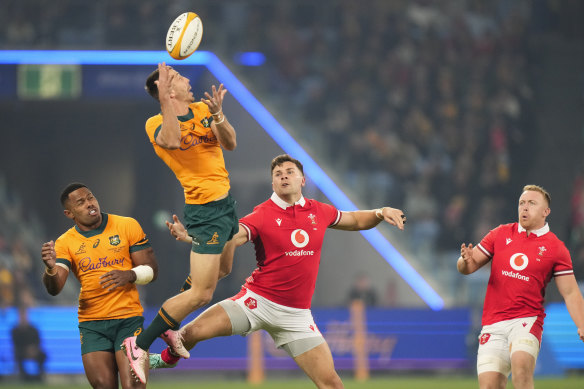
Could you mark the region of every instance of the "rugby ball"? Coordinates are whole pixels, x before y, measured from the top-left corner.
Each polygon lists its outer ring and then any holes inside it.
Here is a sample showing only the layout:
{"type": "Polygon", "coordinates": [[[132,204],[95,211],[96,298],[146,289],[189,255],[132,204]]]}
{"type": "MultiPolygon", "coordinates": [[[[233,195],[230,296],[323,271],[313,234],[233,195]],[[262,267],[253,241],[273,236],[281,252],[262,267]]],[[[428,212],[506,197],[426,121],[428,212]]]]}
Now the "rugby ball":
{"type": "Polygon", "coordinates": [[[195,12],[185,12],[176,18],[169,27],[166,38],[166,49],[172,58],[179,60],[182,60],[188,57],[194,53],[198,47],[201,41],[203,32],[203,27],[201,19],[195,12]]]}

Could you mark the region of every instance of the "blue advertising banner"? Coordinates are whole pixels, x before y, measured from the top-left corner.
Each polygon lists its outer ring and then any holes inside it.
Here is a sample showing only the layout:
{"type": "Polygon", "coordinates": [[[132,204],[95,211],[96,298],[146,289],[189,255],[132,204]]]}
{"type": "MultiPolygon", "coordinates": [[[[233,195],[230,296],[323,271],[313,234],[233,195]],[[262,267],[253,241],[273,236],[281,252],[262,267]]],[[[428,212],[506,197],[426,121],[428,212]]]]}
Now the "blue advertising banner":
{"type": "MultiPolygon", "coordinates": [[[[470,312],[465,309],[435,311],[414,309],[368,309],[366,313],[367,321],[366,345],[369,351],[369,365],[371,370],[424,370],[469,368],[466,337],[470,329],[470,312]]],[[[83,373],[81,358],[76,307],[42,307],[29,309],[29,319],[40,331],[42,346],[48,355],[46,368],[48,373],[83,373]]],[[[247,338],[239,336],[212,339],[200,343],[192,351],[190,360],[181,360],[177,368],[184,370],[245,370],[247,366],[247,338]]],[[[349,310],[345,308],[332,309],[312,309],[315,321],[329,344],[338,370],[353,369],[354,365],[353,351],[354,331],[351,323],[349,310]]],[[[0,329],[0,374],[14,374],[15,370],[10,330],[18,322],[18,315],[14,307],[1,312],[0,329]]],[[[295,369],[296,365],[285,352],[276,348],[268,334],[262,331],[265,368],[270,369],[295,369]]],[[[151,346],[151,352],[161,352],[165,347],[164,342],[159,339],[151,346]]],[[[146,323],[150,322],[156,314],[156,309],[145,312],[146,323]]],[[[192,314],[184,323],[196,316],[192,314]]]]}
{"type": "MultiPolygon", "coordinates": [[[[476,344],[467,341],[476,337],[475,329],[471,328],[470,311],[466,309],[455,309],[436,311],[417,309],[389,309],[371,308],[366,310],[366,344],[369,355],[368,361],[370,370],[432,371],[446,369],[462,369],[474,371],[474,357],[476,353],[476,344]]],[[[50,374],[83,374],[76,307],[37,307],[29,309],[29,321],[39,329],[43,349],[47,354],[46,371],[50,374]]],[[[535,375],[562,375],[566,369],[584,367],[584,355],[572,321],[564,304],[552,304],[547,307],[548,315],[545,326],[544,337],[535,375]]],[[[205,371],[222,370],[246,371],[248,363],[248,337],[232,336],[213,339],[199,343],[192,351],[190,360],[181,360],[176,369],[205,371]]],[[[313,309],[314,320],[326,338],[335,359],[335,365],[338,370],[353,370],[355,362],[353,355],[354,333],[349,310],[345,308],[313,309]]],[[[0,375],[16,374],[16,368],[13,357],[11,330],[18,321],[18,311],[14,308],[0,309],[0,375]]],[[[261,336],[264,358],[264,364],[267,369],[296,369],[295,363],[283,351],[276,348],[268,334],[262,331],[261,336]]],[[[151,346],[151,352],[161,352],[167,345],[159,339],[151,346]]],[[[145,313],[145,322],[149,324],[158,311],[150,308],[145,313]]],[[[197,316],[194,312],[183,324],[197,316]]]]}

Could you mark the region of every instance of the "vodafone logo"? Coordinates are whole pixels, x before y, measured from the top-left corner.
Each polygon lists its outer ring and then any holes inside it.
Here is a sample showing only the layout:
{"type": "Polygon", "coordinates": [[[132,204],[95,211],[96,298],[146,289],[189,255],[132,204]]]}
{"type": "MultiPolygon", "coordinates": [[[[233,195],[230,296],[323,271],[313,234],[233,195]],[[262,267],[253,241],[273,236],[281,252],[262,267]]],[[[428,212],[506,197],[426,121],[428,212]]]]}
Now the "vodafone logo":
{"type": "Polygon", "coordinates": [[[517,253],[513,255],[512,255],[510,259],[510,265],[514,270],[519,271],[523,270],[528,266],[528,262],[529,262],[528,258],[525,254],[521,253],[517,253]]]}
{"type": "Polygon", "coordinates": [[[301,248],[305,247],[308,244],[309,240],[309,236],[304,230],[300,229],[297,229],[292,232],[291,237],[291,241],[296,247],[301,248]]]}

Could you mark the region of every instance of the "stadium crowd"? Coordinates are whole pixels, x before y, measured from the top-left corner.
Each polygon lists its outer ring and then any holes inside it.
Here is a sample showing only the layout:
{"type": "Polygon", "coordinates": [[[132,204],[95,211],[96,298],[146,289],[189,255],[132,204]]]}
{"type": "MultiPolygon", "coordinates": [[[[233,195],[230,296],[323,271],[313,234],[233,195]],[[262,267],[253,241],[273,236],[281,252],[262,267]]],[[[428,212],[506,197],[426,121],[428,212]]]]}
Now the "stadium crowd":
{"type": "MultiPolygon", "coordinates": [[[[230,63],[258,95],[265,97],[288,123],[295,123],[291,130],[321,163],[337,168],[345,184],[357,194],[363,204],[392,204],[408,212],[408,245],[422,266],[430,266],[456,289],[469,282],[458,277],[454,264],[461,242],[476,242],[515,209],[511,202],[525,182],[517,175],[524,167],[519,164],[532,147],[533,81],[527,68],[530,58],[528,35],[537,27],[532,24],[547,1],[369,1],[366,6],[356,1],[235,1],[200,1],[195,4],[182,0],[141,0],[86,2],[71,0],[9,0],[0,16],[0,48],[9,49],[26,47],[41,49],[161,49],[169,22],[180,13],[191,9],[202,15],[205,31],[201,49],[213,50],[229,63],[237,52],[255,51],[264,53],[266,62],[257,68],[230,63]]],[[[581,176],[574,191],[574,207],[582,208],[584,188],[581,176]]],[[[573,257],[584,263],[584,238],[573,243],[573,257]]],[[[482,303],[482,298],[461,292],[459,303],[482,303]]],[[[580,237],[584,219],[580,211],[574,220],[580,237]]],[[[3,229],[2,235],[11,242],[13,254],[19,243],[3,229]]],[[[12,262],[31,267],[30,254],[12,262]]],[[[478,293],[487,286],[480,280],[478,293]]],[[[32,251],[36,257],[38,243],[32,251]]]]}
{"type": "Polygon", "coordinates": [[[29,208],[25,207],[18,194],[11,191],[2,175],[0,175],[0,311],[5,308],[14,306],[23,307],[31,307],[37,305],[38,300],[44,300],[44,293],[39,282],[39,275],[43,273],[42,265],[38,260],[38,249],[44,236],[43,225],[29,208]]]}

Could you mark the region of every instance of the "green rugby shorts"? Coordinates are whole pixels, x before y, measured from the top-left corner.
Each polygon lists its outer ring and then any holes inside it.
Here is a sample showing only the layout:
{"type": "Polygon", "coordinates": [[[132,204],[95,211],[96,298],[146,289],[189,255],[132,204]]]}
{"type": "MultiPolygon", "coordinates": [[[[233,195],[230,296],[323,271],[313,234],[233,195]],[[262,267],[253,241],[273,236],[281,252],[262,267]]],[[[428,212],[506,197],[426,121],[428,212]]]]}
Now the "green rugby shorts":
{"type": "Polygon", "coordinates": [[[185,227],[193,240],[192,247],[192,252],[203,254],[220,254],[226,243],[238,232],[238,218],[235,210],[236,202],[229,193],[226,198],[208,203],[204,204],[186,204],[184,210],[185,227]]]}
{"type": "Polygon", "coordinates": [[[123,340],[128,337],[136,336],[143,331],[144,316],[137,316],[123,319],[99,320],[80,322],[79,325],[81,348],[81,355],[88,353],[98,351],[110,351],[114,352],[120,350],[123,340]]]}

